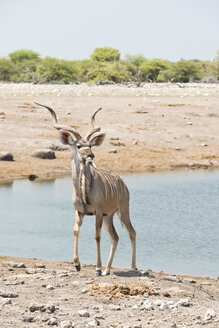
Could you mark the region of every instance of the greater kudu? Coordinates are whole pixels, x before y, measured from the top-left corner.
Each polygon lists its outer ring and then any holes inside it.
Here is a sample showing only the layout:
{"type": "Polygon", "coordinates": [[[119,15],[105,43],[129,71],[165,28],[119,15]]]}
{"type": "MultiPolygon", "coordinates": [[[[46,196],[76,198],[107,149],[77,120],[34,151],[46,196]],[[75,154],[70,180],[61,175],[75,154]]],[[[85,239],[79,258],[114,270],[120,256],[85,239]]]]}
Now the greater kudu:
{"type": "Polygon", "coordinates": [[[70,145],[72,149],[72,175],[74,187],[73,200],[75,211],[74,240],[74,264],[77,270],[80,271],[80,264],[78,254],[78,242],[79,230],[85,215],[96,215],[96,231],[95,236],[97,247],[97,264],[96,269],[97,275],[102,275],[101,269],[102,265],[101,261],[100,248],[101,230],[102,224],[109,235],[111,240],[111,248],[108,262],[103,275],[109,274],[119,238],[113,224],[113,215],[117,212],[119,218],[128,232],[131,241],[132,249],[132,261],[131,268],[136,270],[136,233],[130,221],[129,210],[129,192],[127,186],[119,176],[109,171],[96,168],[92,161],[94,157],[91,147],[101,145],[106,135],[100,132],[100,127],[95,126],[95,117],[97,113],[101,108],[100,106],[94,113],[91,119],[93,129],[87,133],[84,138],[72,127],[58,124],[56,114],[53,109],[47,106],[35,103],[48,109],[52,116],[54,127],[60,131],[60,141],[64,144],[70,145]]]}

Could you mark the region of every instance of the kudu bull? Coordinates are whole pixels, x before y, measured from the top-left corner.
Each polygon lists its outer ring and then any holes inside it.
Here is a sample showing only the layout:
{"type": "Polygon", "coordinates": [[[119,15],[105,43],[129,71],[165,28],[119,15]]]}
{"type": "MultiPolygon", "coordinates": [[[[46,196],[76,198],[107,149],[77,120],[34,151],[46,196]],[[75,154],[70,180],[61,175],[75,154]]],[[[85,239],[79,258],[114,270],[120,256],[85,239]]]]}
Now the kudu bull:
{"type": "Polygon", "coordinates": [[[102,265],[100,247],[101,232],[102,224],[109,235],[111,242],[111,248],[108,262],[103,275],[109,275],[113,259],[119,238],[113,223],[113,216],[116,212],[119,218],[126,229],[130,237],[132,248],[132,261],[131,268],[136,270],[136,233],[130,221],[129,210],[129,192],[127,186],[119,176],[106,170],[96,168],[93,162],[94,155],[92,151],[92,146],[100,146],[105,138],[105,134],[99,132],[101,128],[96,126],[95,117],[101,107],[96,110],[91,118],[92,128],[84,138],[72,127],[58,124],[56,113],[53,109],[47,106],[35,103],[48,109],[52,116],[53,120],[53,124],[56,129],[60,130],[60,140],[63,144],[72,146],[72,175],[74,187],[73,202],[75,209],[74,242],[74,264],[77,270],[81,269],[78,253],[78,244],[79,230],[85,215],[96,215],[96,231],[95,236],[97,247],[97,262],[96,271],[97,275],[102,275],[101,269],[102,265]]]}

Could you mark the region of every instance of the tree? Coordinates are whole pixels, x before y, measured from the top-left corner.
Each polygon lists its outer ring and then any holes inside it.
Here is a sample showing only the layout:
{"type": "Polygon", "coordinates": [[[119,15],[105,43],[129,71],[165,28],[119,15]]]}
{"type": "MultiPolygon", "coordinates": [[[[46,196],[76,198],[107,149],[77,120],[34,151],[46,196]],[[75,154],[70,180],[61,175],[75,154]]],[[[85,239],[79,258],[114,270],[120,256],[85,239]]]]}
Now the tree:
{"type": "Polygon", "coordinates": [[[122,82],[131,81],[130,71],[129,70],[128,66],[125,62],[119,61],[121,62],[104,62],[106,63],[101,62],[97,63],[97,65],[90,67],[90,68],[87,73],[87,80],[92,82],[95,81],[105,81],[107,80],[112,81],[116,83],[122,82]]]}
{"type": "Polygon", "coordinates": [[[74,62],[62,60],[60,60],[53,58],[47,57],[44,59],[38,64],[37,69],[38,78],[47,78],[47,81],[58,81],[64,83],[76,82],[78,73],[76,66],[74,62]]]}
{"type": "Polygon", "coordinates": [[[166,70],[168,67],[168,61],[157,59],[153,59],[155,60],[146,60],[140,65],[140,69],[142,73],[142,79],[146,81],[158,82],[158,77],[160,72],[166,70]]]}
{"type": "Polygon", "coordinates": [[[22,49],[9,54],[9,56],[13,63],[21,62],[25,60],[37,60],[41,59],[38,57],[40,56],[38,52],[33,52],[35,51],[22,49]]]}
{"type": "Polygon", "coordinates": [[[11,61],[11,60],[5,58],[1,58],[0,61],[0,81],[7,81],[7,82],[11,81],[12,76],[15,72],[15,66],[11,61]]]}
{"type": "Polygon", "coordinates": [[[171,79],[175,82],[188,82],[191,80],[195,81],[199,80],[203,77],[203,73],[202,64],[201,62],[191,61],[192,60],[188,61],[182,60],[172,65],[170,73],[171,79]]]}
{"type": "Polygon", "coordinates": [[[120,55],[119,50],[108,47],[105,47],[101,48],[96,48],[91,56],[90,56],[92,60],[100,62],[106,62],[119,61],[120,57],[120,55]]]}
{"type": "Polygon", "coordinates": [[[131,63],[139,68],[142,63],[147,60],[143,55],[130,55],[128,54],[125,56],[126,60],[127,61],[131,63]]]}

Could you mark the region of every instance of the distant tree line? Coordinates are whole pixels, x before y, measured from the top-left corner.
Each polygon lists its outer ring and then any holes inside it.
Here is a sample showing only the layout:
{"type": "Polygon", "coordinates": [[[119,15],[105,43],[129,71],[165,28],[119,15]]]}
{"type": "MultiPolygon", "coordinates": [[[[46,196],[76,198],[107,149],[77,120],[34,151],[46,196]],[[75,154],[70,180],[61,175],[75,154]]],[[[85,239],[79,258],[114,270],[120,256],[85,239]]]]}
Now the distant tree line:
{"type": "Polygon", "coordinates": [[[219,82],[219,51],[214,61],[186,60],[181,60],[175,63],[166,60],[158,59],[149,60],[142,55],[126,55],[125,61],[121,59],[119,50],[107,47],[103,48],[96,48],[89,59],[76,61],[61,60],[49,57],[41,58],[39,53],[31,50],[19,50],[9,54],[8,58],[0,58],[0,82],[9,82],[56,83],[64,83],[64,84],[85,82],[90,83],[101,81],[106,81],[114,83],[136,82],[138,84],[150,82],[201,82],[219,82]]]}

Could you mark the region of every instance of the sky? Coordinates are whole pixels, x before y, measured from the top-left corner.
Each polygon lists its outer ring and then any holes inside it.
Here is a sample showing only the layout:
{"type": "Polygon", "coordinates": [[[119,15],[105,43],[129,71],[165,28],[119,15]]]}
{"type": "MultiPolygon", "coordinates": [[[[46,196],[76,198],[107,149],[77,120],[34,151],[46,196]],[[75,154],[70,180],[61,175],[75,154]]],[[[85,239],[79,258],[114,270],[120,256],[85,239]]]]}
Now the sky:
{"type": "Polygon", "coordinates": [[[119,50],[123,59],[126,54],[136,55],[140,54],[150,59],[158,58],[170,60],[174,62],[183,59],[213,60],[219,49],[219,0],[85,0],[0,0],[0,57],[7,57],[9,53],[22,49],[37,51],[42,58],[46,56],[69,60],[75,60],[88,59],[95,48],[108,46],[119,50]]]}

